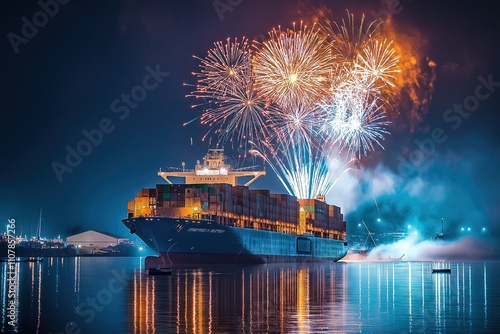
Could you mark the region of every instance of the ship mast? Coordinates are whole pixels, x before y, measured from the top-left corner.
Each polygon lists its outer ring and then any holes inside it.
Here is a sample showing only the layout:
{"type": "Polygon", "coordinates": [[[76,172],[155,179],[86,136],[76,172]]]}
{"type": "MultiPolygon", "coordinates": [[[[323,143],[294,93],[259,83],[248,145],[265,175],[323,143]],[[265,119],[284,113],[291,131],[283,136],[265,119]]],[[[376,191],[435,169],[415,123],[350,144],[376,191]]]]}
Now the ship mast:
{"type": "Polygon", "coordinates": [[[365,240],[365,244],[364,244],[366,247],[366,244],[369,238],[371,238],[372,241],[375,248],[377,246],[375,241],[372,235],[374,233],[370,232],[370,231],[364,221],[363,219],[362,222],[367,231],[368,234],[366,239],[365,240]]]}
{"type": "Polygon", "coordinates": [[[40,241],[41,234],[41,230],[42,214],[42,208],[40,208],[40,212],[39,221],[37,227],[37,241],[40,241]]]}

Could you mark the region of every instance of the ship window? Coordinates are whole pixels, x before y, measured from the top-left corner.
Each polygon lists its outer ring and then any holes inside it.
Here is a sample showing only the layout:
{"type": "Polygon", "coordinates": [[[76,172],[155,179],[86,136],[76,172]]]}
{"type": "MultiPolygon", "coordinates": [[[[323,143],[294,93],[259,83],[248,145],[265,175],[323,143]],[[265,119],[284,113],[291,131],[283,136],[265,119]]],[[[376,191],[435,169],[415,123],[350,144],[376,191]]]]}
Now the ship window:
{"type": "Polygon", "coordinates": [[[301,237],[297,238],[297,253],[303,253],[307,254],[311,253],[311,240],[307,238],[299,238],[301,237]]]}

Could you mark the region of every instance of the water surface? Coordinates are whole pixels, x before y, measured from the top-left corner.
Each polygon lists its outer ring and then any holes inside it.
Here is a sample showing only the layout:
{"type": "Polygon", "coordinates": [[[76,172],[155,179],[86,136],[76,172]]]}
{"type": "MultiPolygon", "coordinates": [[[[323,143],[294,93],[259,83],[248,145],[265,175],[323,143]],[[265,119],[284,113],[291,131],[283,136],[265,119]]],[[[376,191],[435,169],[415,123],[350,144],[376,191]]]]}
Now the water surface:
{"type": "Polygon", "coordinates": [[[76,257],[72,258],[47,258],[41,263],[16,263],[17,328],[8,324],[9,287],[7,263],[0,263],[1,332],[16,331],[20,333],[275,333],[440,333],[498,332],[500,328],[500,289],[496,281],[500,274],[500,262],[367,262],[302,264],[281,264],[246,266],[217,266],[174,269],[172,276],[148,276],[141,258],[76,257]],[[447,267],[452,269],[450,274],[432,274],[433,267],[447,267]]]}

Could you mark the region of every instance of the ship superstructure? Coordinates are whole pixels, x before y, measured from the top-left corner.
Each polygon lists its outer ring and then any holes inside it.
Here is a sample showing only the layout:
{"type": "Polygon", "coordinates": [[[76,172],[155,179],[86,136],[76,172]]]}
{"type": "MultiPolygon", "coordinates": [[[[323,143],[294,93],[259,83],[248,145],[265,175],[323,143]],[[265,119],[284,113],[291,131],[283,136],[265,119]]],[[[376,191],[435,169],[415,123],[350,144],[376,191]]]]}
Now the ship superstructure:
{"type": "Polygon", "coordinates": [[[160,170],[158,173],[168,184],[173,184],[169,177],[181,177],[185,178],[185,184],[211,184],[220,183],[231,184],[233,187],[237,185],[238,178],[243,177],[250,177],[252,178],[243,185],[248,186],[261,176],[266,175],[266,171],[256,171],[232,170],[231,166],[227,164],[223,149],[210,149],[203,159],[203,163],[202,165],[198,159],[194,170],[185,170],[184,168],[180,171],[172,171],[168,172],[160,170]]]}

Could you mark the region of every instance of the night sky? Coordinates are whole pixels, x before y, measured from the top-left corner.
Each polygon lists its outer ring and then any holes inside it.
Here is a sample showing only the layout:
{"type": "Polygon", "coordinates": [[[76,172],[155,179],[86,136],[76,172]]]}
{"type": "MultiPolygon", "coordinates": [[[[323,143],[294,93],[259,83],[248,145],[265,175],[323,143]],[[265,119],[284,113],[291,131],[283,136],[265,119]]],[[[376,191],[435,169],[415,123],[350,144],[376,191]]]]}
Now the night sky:
{"type": "MultiPolygon", "coordinates": [[[[1,56],[0,187],[0,221],[14,217],[23,234],[34,233],[40,208],[43,208],[43,234],[49,237],[64,236],[89,229],[101,230],[128,236],[128,232],[119,221],[127,215],[127,203],[142,187],[151,187],[163,181],[156,174],[160,167],[185,165],[190,169],[206,152],[210,144],[200,138],[209,130],[195,121],[184,127],[185,122],[200,116],[201,109],[192,109],[193,100],[186,97],[195,79],[190,73],[198,70],[198,62],[192,55],[203,57],[214,42],[231,37],[259,38],[278,25],[289,28],[294,21],[309,21],[318,13],[329,13],[334,20],[346,17],[346,9],[358,17],[363,13],[370,19],[395,7],[392,19],[395,26],[418,39],[420,52],[436,63],[433,93],[425,116],[412,131],[402,122],[394,125],[383,144],[385,148],[365,159],[341,179],[328,196],[329,201],[342,206],[351,233],[362,218],[375,230],[389,230],[410,224],[421,227],[423,233],[438,233],[443,217],[451,235],[460,236],[460,227],[471,227],[471,233],[479,238],[500,236],[499,175],[500,151],[499,111],[500,101],[500,47],[498,42],[500,23],[494,2],[401,0],[398,5],[380,1],[275,1],[219,0],[229,9],[218,13],[212,1],[68,1],[47,7],[52,15],[40,15],[41,4],[8,0],[0,3],[1,56]],[[57,176],[53,168],[54,162],[65,164],[66,155],[97,128],[101,128],[103,136],[96,135],[89,154],[73,164],[72,171],[57,176]],[[415,140],[428,143],[437,128],[446,139],[427,147],[425,157],[415,166],[403,164],[418,147],[415,140]],[[138,86],[147,87],[146,95],[138,104],[120,101],[122,94],[129,95],[138,86]],[[446,113],[452,106],[480,101],[471,113],[446,113]],[[36,31],[24,26],[35,19],[40,24],[36,31]],[[381,222],[376,224],[378,213],[375,203],[379,206],[381,222]],[[150,73],[149,82],[142,81],[150,73]]],[[[274,192],[286,192],[269,168],[268,176],[255,183],[255,188],[269,188],[274,192]]]]}

